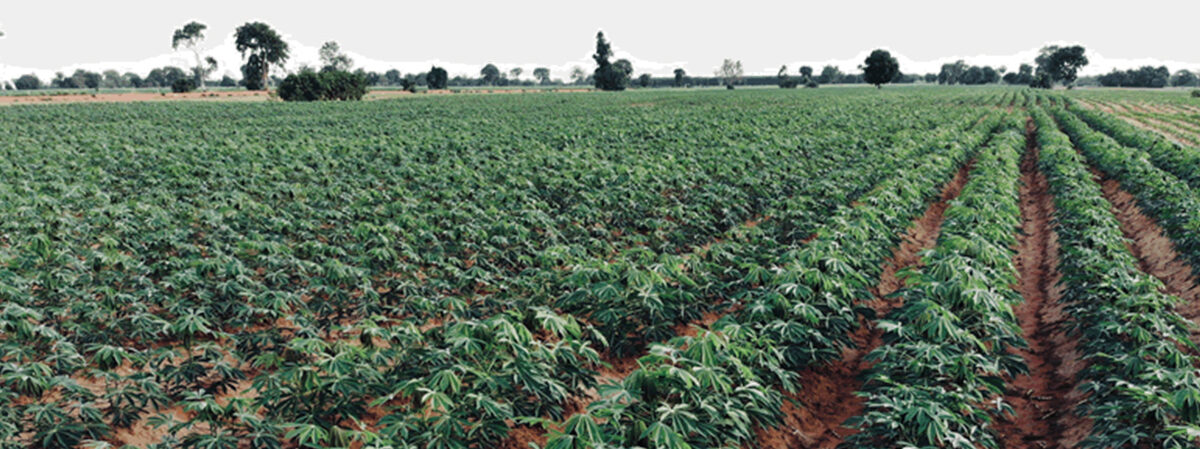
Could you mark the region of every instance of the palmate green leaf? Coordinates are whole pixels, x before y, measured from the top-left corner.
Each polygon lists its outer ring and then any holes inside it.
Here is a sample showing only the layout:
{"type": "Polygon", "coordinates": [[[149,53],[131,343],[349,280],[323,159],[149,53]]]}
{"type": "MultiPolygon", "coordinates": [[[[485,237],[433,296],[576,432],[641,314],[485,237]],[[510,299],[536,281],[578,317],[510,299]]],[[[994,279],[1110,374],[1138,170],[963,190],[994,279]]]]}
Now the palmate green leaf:
{"type": "Polygon", "coordinates": [[[293,440],[299,445],[305,447],[318,448],[322,447],[328,441],[329,435],[327,431],[318,425],[312,424],[296,424],[284,435],[287,440],[293,440]]]}

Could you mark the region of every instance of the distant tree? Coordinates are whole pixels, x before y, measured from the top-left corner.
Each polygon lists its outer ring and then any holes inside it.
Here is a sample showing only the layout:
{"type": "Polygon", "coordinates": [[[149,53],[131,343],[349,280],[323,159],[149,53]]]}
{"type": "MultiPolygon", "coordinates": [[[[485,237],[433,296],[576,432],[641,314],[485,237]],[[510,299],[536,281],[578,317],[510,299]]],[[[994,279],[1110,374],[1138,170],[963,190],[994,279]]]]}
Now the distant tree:
{"type": "Polygon", "coordinates": [[[73,79],[67,77],[61,72],[56,72],[55,77],[51,82],[51,87],[58,88],[75,88],[78,87],[74,85],[73,79]]]}
{"type": "Polygon", "coordinates": [[[923,78],[924,82],[929,83],[934,83],[938,82],[938,78],[939,78],[938,74],[930,73],[926,73],[923,78]]]}
{"type": "Polygon", "coordinates": [[[72,76],[75,86],[80,88],[95,89],[99,88],[103,79],[102,75],[98,73],[87,71],[79,68],[72,76]]]}
{"type": "Polygon", "coordinates": [[[378,72],[371,71],[369,72],[361,68],[354,71],[354,75],[355,74],[365,79],[368,86],[380,85],[384,76],[378,72]]]}
{"type": "Polygon", "coordinates": [[[686,83],[687,79],[687,75],[685,70],[681,68],[676,68],[673,73],[674,75],[674,87],[683,87],[686,83]]]}
{"type": "Polygon", "coordinates": [[[352,59],[347,55],[341,52],[339,44],[334,41],[324,42],[319,51],[319,55],[322,65],[321,70],[324,71],[336,70],[341,71],[349,71],[353,65],[352,59]]]}
{"type": "Polygon", "coordinates": [[[550,78],[550,72],[548,68],[543,67],[539,67],[534,69],[532,73],[533,77],[537,80],[539,84],[546,85],[551,83],[550,78]]]}
{"type": "Polygon", "coordinates": [[[1097,81],[1101,86],[1110,87],[1128,87],[1151,88],[1161,88],[1166,86],[1172,82],[1172,76],[1168,68],[1164,66],[1157,67],[1149,66],[1144,66],[1137,69],[1127,70],[1123,71],[1115,69],[1110,73],[1097,77],[1097,81]]]}
{"type": "Polygon", "coordinates": [[[1197,85],[1200,80],[1195,73],[1187,70],[1178,70],[1171,78],[1170,82],[1172,86],[1177,87],[1187,86],[1189,87],[1197,85]]]}
{"type": "Polygon", "coordinates": [[[102,72],[102,76],[101,87],[108,88],[118,88],[125,87],[123,78],[118,71],[111,69],[102,72]]]}
{"type": "Polygon", "coordinates": [[[799,71],[804,81],[806,82],[812,78],[814,72],[812,67],[807,65],[800,67],[799,71]]]}
{"type": "Polygon", "coordinates": [[[958,84],[973,85],[982,84],[982,80],[984,77],[983,70],[977,66],[970,66],[962,73],[958,80],[958,84]]]}
{"type": "Polygon", "coordinates": [[[208,27],[204,24],[194,21],[186,24],[181,28],[174,31],[172,42],[172,48],[177,50],[182,45],[192,52],[195,58],[196,65],[193,70],[201,90],[206,90],[205,79],[209,73],[216,70],[216,60],[212,58],[203,59],[199,46],[205,38],[204,32],[208,27]]]}
{"type": "Polygon", "coordinates": [[[523,72],[523,68],[517,67],[509,70],[509,73],[512,80],[516,81],[517,79],[518,81],[520,76],[523,72]]]}
{"type": "Polygon", "coordinates": [[[289,48],[286,42],[267,24],[260,22],[251,22],[243,25],[235,30],[235,40],[236,48],[241,54],[243,58],[247,58],[246,63],[242,68],[244,79],[249,90],[261,90],[266,88],[270,81],[269,70],[271,65],[282,66],[289,57],[289,48]]]}
{"type": "Polygon", "coordinates": [[[652,80],[652,76],[647,73],[642,73],[638,78],[638,82],[641,87],[646,88],[651,86],[652,80]]]}
{"type": "Polygon", "coordinates": [[[135,73],[131,72],[127,72],[122,76],[124,79],[126,84],[131,87],[136,88],[140,88],[144,86],[144,82],[143,78],[135,73]]]}
{"type": "MultiPolygon", "coordinates": [[[[1049,77],[1051,86],[1056,82],[1060,82],[1069,87],[1073,85],[1077,77],[1078,71],[1090,62],[1085,54],[1086,51],[1084,47],[1076,45],[1066,47],[1048,46],[1041,49],[1035,61],[1037,65],[1039,77],[1043,72],[1049,77]]],[[[1042,81],[1039,85],[1045,85],[1042,81]]]]}
{"type": "Polygon", "coordinates": [[[482,68],[480,72],[483,83],[490,85],[495,85],[500,78],[500,70],[493,64],[489,63],[482,68]]]}
{"type": "Polygon", "coordinates": [[[613,62],[608,61],[613,55],[611,47],[601,30],[596,36],[596,52],[592,55],[597,67],[593,73],[595,87],[607,91],[615,91],[624,90],[628,84],[633,68],[631,63],[624,59],[613,62]]]}
{"type": "Polygon", "coordinates": [[[721,79],[727,89],[733,89],[735,83],[739,82],[743,77],[744,73],[742,63],[731,59],[725,59],[722,64],[715,73],[716,76],[721,79]]]}
{"type": "Polygon", "coordinates": [[[406,74],[401,81],[401,88],[406,91],[412,92],[416,93],[417,80],[416,76],[410,74],[406,74]]]}
{"type": "Polygon", "coordinates": [[[862,67],[864,81],[874,85],[879,89],[884,84],[891,82],[900,72],[900,64],[888,51],[880,49],[876,49],[864,60],[864,64],[862,67]]]}
{"type": "Polygon", "coordinates": [[[791,76],[787,73],[788,69],[786,65],[782,65],[777,74],[778,84],[780,88],[794,88],[798,86],[799,82],[791,78],[791,76]]]}
{"type": "Polygon", "coordinates": [[[585,84],[587,75],[583,68],[578,66],[573,66],[571,73],[571,79],[573,84],[585,84]]]}
{"type": "Polygon", "coordinates": [[[41,81],[34,73],[21,76],[14,81],[13,84],[18,90],[33,90],[41,88],[41,81]]]}
{"type": "Polygon", "coordinates": [[[982,73],[981,84],[993,84],[999,82],[1000,78],[1000,73],[995,69],[989,66],[983,66],[982,73]]]}
{"type": "Polygon", "coordinates": [[[185,93],[190,92],[196,89],[195,83],[192,79],[188,78],[184,78],[175,81],[171,86],[172,92],[177,93],[185,93]]]}
{"type": "Polygon", "coordinates": [[[391,69],[386,72],[383,76],[385,82],[389,85],[395,86],[401,84],[402,76],[401,72],[395,69],[391,69]]]}
{"type": "Polygon", "coordinates": [[[951,63],[943,64],[939,73],[937,81],[939,84],[950,85],[959,84],[968,70],[966,63],[962,60],[951,63]]]}
{"type": "Polygon", "coordinates": [[[1027,85],[1033,83],[1033,66],[1029,64],[1021,64],[1017,72],[1010,72],[1005,74],[1002,79],[1006,83],[1012,85],[1027,85]]]}
{"type": "Polygon", "coordinates": [[[425,77],[427,84],[430,89],[444,89],[447,87],[448,79],[448,74],[446,70],[437,66],[433,66],[425,77]]]}
{"type": "Polygon", "coordinates": [[[223,76],[220,82],[220,87],[235,87],[238,85],[237,81],[231,77],[227,76],[223,76]]]}
{"type": "Polygon", "coordinates": [[[820,75],[818,76],[817,81],[820,84],[832,84],[841,83],[844,75],[837,67],[830,65],[824,66],[820,75]]]}

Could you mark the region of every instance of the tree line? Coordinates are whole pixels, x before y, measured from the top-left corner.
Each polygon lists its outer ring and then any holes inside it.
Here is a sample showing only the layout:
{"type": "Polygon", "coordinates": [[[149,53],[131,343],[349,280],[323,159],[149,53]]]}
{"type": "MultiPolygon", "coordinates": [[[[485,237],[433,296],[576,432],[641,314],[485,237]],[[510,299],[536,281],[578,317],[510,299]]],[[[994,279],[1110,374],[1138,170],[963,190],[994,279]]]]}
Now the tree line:
{"type": "Polygon", "coordinates": [[[46,84],[34,74],[23,75],[12,81],[16,89],[170,88],[178,93],[207,88],[210,83],[223,87],[244,87],[251,90],[263,90],[273,85],[282,88],[288,77],[301,77],[288,83],[288,94],[298,89],[306,93],[300,97],[343,98],[349,92],[365,91],[368,86],[393,86],[413,91],[418,88],[443,89],[452,86],[512,86],[587,85],[603,90],[622,90],[629,87],[668,87],[758,85],[777,85],[784,88],[813,87],[829,84],[908,84],[920,82],[947,85],[979,85],[1000,83],[1048,88],[1058,83],[1070,87],[1080,84],[1114,87],[1200,86],[1200,78],[1193,72],[1181,70],[1173,74],[1165,67],[1145,67],[1078,79],[1078,72],[1088,61],[1083,46],[1043,47],[1033,63],[1023,63],[1012,73],[1005,67],[969,65],[962,60],[944,64],[938,73],[906,74],[900,71],[898,62],[885,50],[874,50],[859,68],[862,73],[845,73],[834,65],[825,65],[818,74],[811,66],[802,66],[794,77],[784,65],[775,76],[744,76],[739,61],[728,59],[710,76],[690,76],[681,68],[675,69],[672,77],[658,77],[645,73],[634,78],[634,65],[627,59],[613,59],[612,46],[601,30],[596,36],[596,50],[592,57],[596,65],[591,74],[578,66],[573,67],[568,80],[552,79],[549,68],[539,66],[531,71],[532,78],[520,78],[526,71],[519,66],[504,70],[492,63],[482,66],[478,77],[459,75],[450,78],[444,68],[433,66],[426,72],[404,73],[394,69],[382,73],[353,68],[353,60],[334,42],[326,42],[320,49],[321,67],[303,67],[297,72],[282,77],[271,73],[273,67],[282,71],[290,56],[289,46],[274,29],[262,22],[248,22],[235,30],[236,49],[242,54],[241,81],[225,75],[218,80],[209,77],[218,70],[218,62],[201,51],[207,25],[190,21],[172,34],[172,49],[191,51],[196,65],[187,69],[169,66],[154,69],[145,75],[109,70],[100,73],[79,69],[69,76],[60,72],[46,84]],[[328,84],[343,91],[317,95],[328,84]]]}

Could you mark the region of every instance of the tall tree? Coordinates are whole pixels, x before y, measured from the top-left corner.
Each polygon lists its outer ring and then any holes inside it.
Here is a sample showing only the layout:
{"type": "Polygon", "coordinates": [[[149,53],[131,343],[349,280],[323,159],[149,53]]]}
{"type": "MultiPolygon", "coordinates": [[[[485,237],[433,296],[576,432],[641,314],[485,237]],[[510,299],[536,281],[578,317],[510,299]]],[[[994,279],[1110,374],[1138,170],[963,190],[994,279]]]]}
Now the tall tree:
{"type": "Polygon", "coordinates": [[[323,44],[319,51],[319,55],[322,65],[321,71],[349,71],[353,65],[352,59],[347,55],[341,52],[339,44],[334,41],[330,41],[323,44]]]}
{"type": "Polygon", "coordinates": [[[511,77],[514,82],[518,81],[520,76],[523,72],[523,68],[517,67],[515,67],[509,71],[509,73],[511,77]]]}
{"type": "Polygon", "coordinates": [[[803,82],[807,83],[812,78],[813,72],[813,68],[809,66],[805,65],[798,70],[803,78],[803,82]]]}
{"type": "Polygon", "coordinates": [[[196,64],[193,70],[201,90],[206,90],[205,80],[210,73],[216,70],[217,63],[214,58],[204,58],[201,53],[199,46],[205,38],[206,25],[195,21],[191,21],[180,28],[175,30],[172,39],[172,48],[178,50],[181,45],[191,51],[194,55],[196,64]]]}
{"type": "Polygon", "coordinates": [[[430,89],[446,89],[448,82],[448,74],[446,70],[440,67],[433,66],[426,75],[426,80],[427,84],[430,89]]]}
{"type": "Polygon", "coordinates": [[[535,79],[537,79],[539,84],[545,85],[550,84],[550,72],[548,68],[543,67],[539,67],[534,69],[532,73],[535,79]]]}
{"type": "Polygon", "coordinates": [[[622,59],[615,63],[608,61],[613,55],[611,47],[601,30],[596,34],[596,51],[592,56],[597,65],[594,74],[595,87],[608,91],[615,91],[624,90],[628,84],[632,71],[632,65],[629,61],[622,59]]]}
{"type": "Polygon", "coordinates": [[[873,51],[864,61],[864,65],[860,67],[864,72],[863,77],[864,81],[879,88],[884,84],[891,82],[900,72],[900,64],[887,50],[878,49],[873,51]]]}
{"type": "Polygon", "coordinates": [[[571,73],[571,77],[572,83],[577,85],[584,84],[586,80],[586,73],[583,68],[578,66],[573,66],[571,73]]]}
{"type": "Polygon", "coordinates": [[[722,80],[727,89],[733,89],[735,83],[739,82],[743,77],[744,73],[742,63],[731,59],[725,59],[722,64],[714,74],[722,80]]]}
{"type": "MultiPolygon", "coordinates": [[[[1076,45],[1066,47],[1048,46],[1041,49],[1038,56],[1035,60],[1039,74],[1044,73],[1048,76],[1051,82],[1060,82],[1071,88],[1077,77],[1078,71],[1090,62],[1085,54],[1086,50],[1081,46],[1076,45]]],[[[1043,85],[1046,83],[1038,83],[1043,85]]]]}
{"type": "Polygon", "coordinates": [[[685,85],[687,79],[687,75],[685,70],[681,68],[676,68],[673,73],[674,75],[674,87],[681,87],[685,85]]]}
{"type": "Polygon", "coordinates": [[[489,63],[481,69],[480,74],[484,83],[490,85],[495,85],[500,77],[500,70],[493,64],[489,63]]]}
{"type": "Polygon", "coordinates": [[[282,66],[287,60],[289,56],[289,48],[286,42],[267,24],[260,22],[251,22],[243,25],[236,30],[235,35],[236,48],[247,61],[242,70],[248,90],[259,90],[266,89],[269,81],[269,70],[271,65],[282,66]]]}
{"type": "Polygon", "coordinates": [[[782,65],[777,74],[778,85],[782,88],[793,88],[797,87],[798,83],[797,81],[792,79],[788,73],[788,69],[786,65],[782,65]]]}

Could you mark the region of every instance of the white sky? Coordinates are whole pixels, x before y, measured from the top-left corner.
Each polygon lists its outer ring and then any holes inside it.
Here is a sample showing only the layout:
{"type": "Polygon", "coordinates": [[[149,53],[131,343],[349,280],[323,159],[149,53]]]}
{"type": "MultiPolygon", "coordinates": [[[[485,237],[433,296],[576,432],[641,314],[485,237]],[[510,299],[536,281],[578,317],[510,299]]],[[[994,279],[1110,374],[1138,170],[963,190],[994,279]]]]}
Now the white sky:
{"type": "Polygon", "coordinates": [[[1046,0],[950,1],[824,1],[657,2],[652,0],[526,1],[429,0],[376,2],[351,0],[313,2],[265,0],[135,1],[108,2],[61,0],[54,2],[8,2],[0,8],[0,29],[8,34],[0,42],[1,75],[8,77],[33,71],[48,79],[57,71],[115,69],[143,73],[161,65],[191,66],[191,55],[170,49],[171,32],[192,19],[209,25],[205,49],[222,63],[218,73],[236,75],[241,61],[231,42],[233,29],[252,19],[267,22],[286,37],[293,48],[290,68],[317,64],[317,49],[324,41],[335,40],[355,59],[356,67],[382,71],[394,67],[406,72],[425,71],[432,63],[446,67],[452,75],[477,75],[482,64],[494,62],[504,71],[520,65],[528,78],[535,66],[550,67],[554,77],[566,77],[574,64],[591,70],[595,31],[604,29],[619,56],[633,60],[635,72],[667,76],[678,66],[695,75],[710,75],[723,58],[741,59],[748,74],[773,74],[785,63],[794,74],[803,63],[816,67],[831,63],[851,72],[872,48],[887,48],[897,56],[905,73],[936,72],[942,63],[961,58],[972,64],[1004,65],[1013,70],[1020,62],[1028,62],[1045,43],[1082,43],[1093,63],[1083,73],[1094,74],[1146,64],[1165,64],[1172,69],[1200,69],[1200,48],[1196,47],[1195,18],[1200,16],[1200,0],[1144,0],[1133,3],[1046,0]]]}

